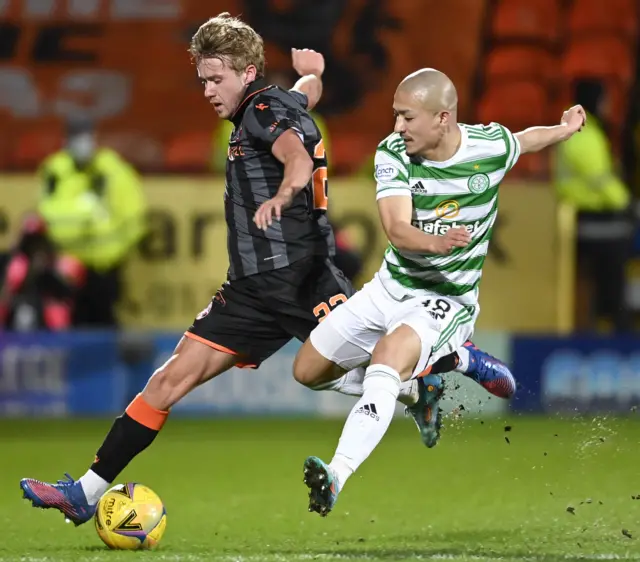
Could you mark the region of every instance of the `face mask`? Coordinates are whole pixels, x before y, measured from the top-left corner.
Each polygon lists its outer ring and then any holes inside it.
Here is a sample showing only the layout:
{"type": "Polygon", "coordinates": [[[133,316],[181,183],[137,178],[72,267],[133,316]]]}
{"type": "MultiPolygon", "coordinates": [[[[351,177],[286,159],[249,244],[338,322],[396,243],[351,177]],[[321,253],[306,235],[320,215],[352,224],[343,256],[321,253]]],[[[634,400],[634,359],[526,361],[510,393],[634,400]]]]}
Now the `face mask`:
{"type": "Polygon", "coordinates": [[[74,160],[81,162],[86,162],[90,160],[95,150],[95,145],[96,145],[94,136],[90,133],[82,133],[84,134],[77,135],[71,138],[68,143],[67,147],[74,160]]]}

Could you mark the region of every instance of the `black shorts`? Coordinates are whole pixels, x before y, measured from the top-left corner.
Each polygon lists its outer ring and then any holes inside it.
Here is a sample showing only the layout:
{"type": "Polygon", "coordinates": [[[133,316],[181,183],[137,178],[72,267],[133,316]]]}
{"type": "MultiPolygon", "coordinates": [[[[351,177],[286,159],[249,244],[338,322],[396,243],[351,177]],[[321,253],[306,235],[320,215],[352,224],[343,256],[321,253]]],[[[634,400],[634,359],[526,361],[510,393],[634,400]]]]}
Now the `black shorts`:
{"type": "Polygon", "coordinates": [[[293,338],[305,341],[314,328],[331,310],[352,296],[355,291],[351,284],[329,258],[318,257],[299,260],[287,267],[226,282],[216,294],[207,308],[198,315],[185,335],[217,349],[238,356],[237,366],[257,367],[293,338]]]}

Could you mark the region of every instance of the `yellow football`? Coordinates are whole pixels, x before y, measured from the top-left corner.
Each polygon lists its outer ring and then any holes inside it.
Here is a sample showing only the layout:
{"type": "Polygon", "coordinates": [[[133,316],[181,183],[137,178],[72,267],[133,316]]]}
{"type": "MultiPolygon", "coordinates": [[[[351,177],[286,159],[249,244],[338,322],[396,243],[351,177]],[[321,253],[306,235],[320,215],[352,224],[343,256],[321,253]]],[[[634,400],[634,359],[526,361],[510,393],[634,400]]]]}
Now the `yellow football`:
{"type": "Polygon", "coordinates": [[[106,492],[98,502],[95,515],[95,524],[97,532],[104,543],[111,549],[126,550],[153,549],[158,545],[164,533],[166,526],[166,511],[162,502],[156,493],[146,486],[136,483],[118,484],[106,492]]]}

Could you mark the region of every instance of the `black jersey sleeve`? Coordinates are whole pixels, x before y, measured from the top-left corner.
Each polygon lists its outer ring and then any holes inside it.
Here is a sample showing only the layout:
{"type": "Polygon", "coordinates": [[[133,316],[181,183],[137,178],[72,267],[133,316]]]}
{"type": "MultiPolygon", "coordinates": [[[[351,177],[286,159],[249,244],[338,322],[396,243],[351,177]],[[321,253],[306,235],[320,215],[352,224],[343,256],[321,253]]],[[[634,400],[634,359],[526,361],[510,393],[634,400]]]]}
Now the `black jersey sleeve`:
{"type": "Polygon", "coordinates": [[[305,110],[308,109],[308,99],[307,95],[302,92],[295,90],[288,90],[289,94],[294,98],[296,102],[300,104],[305,110]]]}
{"type": "Polygon", "coordinates": [[[303,129],[300,122],[300,111],[292,104],[290,105],[279,99],[259,96],[258,99],[253,100],[245,113],[243,125],[247,134],[253,139],[264,144],[270,149],[281,134],[288,130],[293,129],[304,143],[303,129]]]}

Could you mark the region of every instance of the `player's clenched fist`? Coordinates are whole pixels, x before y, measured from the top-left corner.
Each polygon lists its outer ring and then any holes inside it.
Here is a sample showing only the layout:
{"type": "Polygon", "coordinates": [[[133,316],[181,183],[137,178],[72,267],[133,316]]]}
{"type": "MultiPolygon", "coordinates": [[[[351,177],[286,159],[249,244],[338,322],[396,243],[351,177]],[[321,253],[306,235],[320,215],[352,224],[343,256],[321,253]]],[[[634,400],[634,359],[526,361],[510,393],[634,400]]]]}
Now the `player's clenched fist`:
{"type": "Polygon", "coordinates": [[[455,248],[462,248],[467,246],[471,240],[471,234],[463,227],[450,228],[443,236],[436,236],[434,242],[433,253],[443,255],[447,255],[455,248]]]}
{"type": "Polygon", "coordinates": [[[325,62],[322,54],[310,49],[298,49],[292,48],[292,64],[294,69],[300,76],[313,75],[320,77],[323,73],[325,68],[325,62]]]}
{"type": "Polygon", "coordinates": [[[572,134],[581,130],[586,123],[586,113],[584,109],[581,105],[575,105],[563,113],[561,120],[561,123],[567,126],[572,134]]]}

